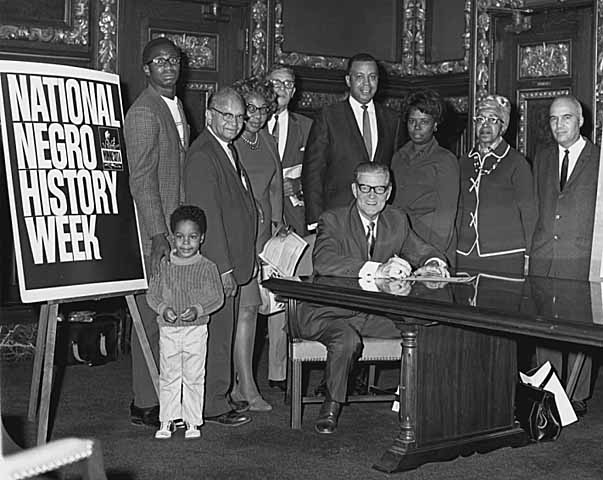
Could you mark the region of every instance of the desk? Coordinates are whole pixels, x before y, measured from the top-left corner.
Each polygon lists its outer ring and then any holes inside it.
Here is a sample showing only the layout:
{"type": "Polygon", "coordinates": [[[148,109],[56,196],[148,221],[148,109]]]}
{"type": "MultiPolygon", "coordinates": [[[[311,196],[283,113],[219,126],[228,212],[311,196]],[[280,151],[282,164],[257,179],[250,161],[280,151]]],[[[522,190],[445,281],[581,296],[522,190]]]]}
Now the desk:
{"type": "Polygon", "coordinates": [[[485,452],[505,446],[520,446],[527,443],[527,436],[514,419],[515,384],[517,380],[517,338],[524,336],[567,342],[592,347],[603,347],[603,316],[601,312],[601,284],[594,283],[532,277],[516,279],[480,274],[471,282],[464,284],[448,284],[439,289],[429,289],[417,282],[407,296],[398,296],[380,291],[368,291],[361,289],[356,278],[318,277],[301,281],[273,278],[263,284],[277,295],[288,299],[289,311],[297,300],[386,315],[396,321],[401,328],[403,352],[400,375],[400,432],[373,468],[387,472],[410,470],[426,462],[447,460],[477,452],[485,452]]]}

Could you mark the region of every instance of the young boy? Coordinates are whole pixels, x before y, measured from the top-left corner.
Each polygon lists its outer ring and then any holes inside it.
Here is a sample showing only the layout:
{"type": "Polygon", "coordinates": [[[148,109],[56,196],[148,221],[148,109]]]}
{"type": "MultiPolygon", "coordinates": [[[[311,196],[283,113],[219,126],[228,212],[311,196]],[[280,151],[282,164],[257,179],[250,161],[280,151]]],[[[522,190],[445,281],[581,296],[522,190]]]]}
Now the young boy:
{"type": "Polygon", "coordinates": [[[158,313],[157,319],[160,329],[160,409],[159,418],[161,425],[154,437],[158,439],[170,438],[175,429],[174,420],[182,417],[186,426],[185,439],[199,438],[201,434],[199,428],[203,423],[203,413],[206,355],[209,315],[221,307],[224,299],[221,280],[216,265],[198,252],[204,240],[206,229],[206,218],[203,210],[194,206],[181,206],[171,214],[170,223],[175,248],[171,251],[169,260],[162,260],[159,274],[151,277],[147,297],[148,305],[158,313]]]}

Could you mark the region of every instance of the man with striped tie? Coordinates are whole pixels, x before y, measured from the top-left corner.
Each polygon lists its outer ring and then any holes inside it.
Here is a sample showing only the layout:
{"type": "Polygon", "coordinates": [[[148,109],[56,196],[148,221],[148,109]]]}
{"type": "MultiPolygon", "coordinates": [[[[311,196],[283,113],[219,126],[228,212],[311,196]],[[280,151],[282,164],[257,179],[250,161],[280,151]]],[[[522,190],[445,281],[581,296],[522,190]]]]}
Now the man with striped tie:
{"type": "MultiPolygon", "coordinates": [[[[313,252],[314,274],[358,278],[395,278],[400,279],[408,277],[411,273],[448,276],[445,257],[433,247],[422,240],[410,227],[406,215],[401,211],[386,205],[392,189],[389,167],[378,163],[367,162],[359,164],[354,173],[354,181],[351,186],[354,201],[347,206],[325,211],[319,218],[316,241],[313,252]]],[[[380,316],[340,308],[302,303],[293,329],[298,337],[323,343],[328,351],[325,372],[327,393],[314,428],[319,434],[330,434],[336,430],[341,404],[346,401],[348,376],[355,361],[362,349],[362,337],[391,338],[399,337],[400,333],[391,320],[380,316]]]]}

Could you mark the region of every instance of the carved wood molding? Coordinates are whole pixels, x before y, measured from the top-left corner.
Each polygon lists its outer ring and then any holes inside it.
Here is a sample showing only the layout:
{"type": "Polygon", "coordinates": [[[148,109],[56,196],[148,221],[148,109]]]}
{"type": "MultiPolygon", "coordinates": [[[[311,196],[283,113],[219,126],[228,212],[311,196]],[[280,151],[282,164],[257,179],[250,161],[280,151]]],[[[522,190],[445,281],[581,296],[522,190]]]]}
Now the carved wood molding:
{"type": "Polygon", "coordinates": [[[98,42],[96,56],[96,68],[100,70],[113,73],[117,73],[117,60],[118,56],[117,43],[117,35],[119,20],[118,14],[119,8],[119,0],[99,0],[100,4],[98,19],[97,23],[98,29],[98,42]]]}
{"type": "Polygon", "coordinates": [[[597,19],[596,38],[596,57],[597,63],[596,74],[595,103],[595,142],[600,145],[603,132],[603,0],[597,0],[596,7],[595,18],[597,19]]]}

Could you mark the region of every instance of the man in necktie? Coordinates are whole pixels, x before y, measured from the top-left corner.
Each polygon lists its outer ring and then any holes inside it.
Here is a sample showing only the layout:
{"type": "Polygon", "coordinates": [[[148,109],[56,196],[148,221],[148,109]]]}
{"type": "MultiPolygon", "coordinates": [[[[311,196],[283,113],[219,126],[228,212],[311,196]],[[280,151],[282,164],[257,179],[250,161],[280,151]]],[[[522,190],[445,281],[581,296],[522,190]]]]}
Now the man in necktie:
{"type": "Polygon", "coordinates": [[[354,180],[353,175],[355,167],[363,162],[375,162],[389,167],[394,153],[401,145],[404,133],[400,127],[400,115],[373,100],[378,88],[379,80],[379,69],[376,59],[369,54],[361,53],[350,58],[345,81],[349,91],[349,99],[324,107],[318,114],[311,128],[305,153],[302,174],[302,184],[306,206],[306,221],[309,228],[314,228],[318,218],[324,210],[347,205],[353,198],[349,186],[354,180]]]}
{"type": "Polygon", "coordinates": [[[255,201],[245,184],[246,177],[232,143],[242,129],[246,111],[245,103],[237,92],[227,87],[216,92],[209,100],[206,115],[207,127],[192,144],[187,156],[184,171],[185,203],[196,205],[205,211],[207,219],[207,234],[200,252],[216,264],[221,275],[225,298],[225,305],[209,319],[206,376],[205,421],[229,427],[239,426],[249,422],[251,418],[242,412],[249,406],[244,402],[233,402],[229,395],[232,379],[232,360],[231,349],[233,341],[235,314],[238,308],[239,296],[239,287],[249,282],[256,268],[255,242],[257,219],[255,201]]]}
{"type": "MultiPolygon", "coordinates": [[[[360,164],[356,169],[351,189],[354,200],[346,206],[325,211],[319,219],[313,255],[314,274],[358,278],[371,282],[376,278],[391,278],[402,279],[413,273],[447,276],[448,272],[443,255],[413,232],[403,211],[385,205],[392,191],[389,168],[379,163],[366,162],[360,164]]],[[[341,406],[346,400],[349,373],[362,348],[362,337],[397,338],[401,334],[390,319],[374,315],[340,308],[302,303],[292,329],[302,338],[319,341],[327,347],[328,354],[325,368],[326,396],[314,428],[320,434],[332,433],[336,430],[341,406]]]]}
{"type": "MultiPolygon", "coordinates": [[[[534,174],[535,188],[538,201],[539,218],[533,240],[532,253],[530,260],[530,274],[579,280],[589,280],[593,229],[599,166],[599,148],[579,133],[584,121],[581,103],[574,96],[560,96],[553,101],[549,110],[549,123],[556,145],[539,150],[534,161],[534,174]]],[[[571,368],[578,352],[574,349],[566,348],[560,351],[558,346],[544,344],[537,348],[537,360],[539,365],[548,359],[561,375],[571,368]]],[[[586,401],[590,395],[591,371],[592,358],[587,355],[575,391],[567,393],[571,396],[576,413],[580,415],[586,413],[586,401]]]]}

